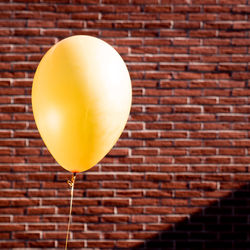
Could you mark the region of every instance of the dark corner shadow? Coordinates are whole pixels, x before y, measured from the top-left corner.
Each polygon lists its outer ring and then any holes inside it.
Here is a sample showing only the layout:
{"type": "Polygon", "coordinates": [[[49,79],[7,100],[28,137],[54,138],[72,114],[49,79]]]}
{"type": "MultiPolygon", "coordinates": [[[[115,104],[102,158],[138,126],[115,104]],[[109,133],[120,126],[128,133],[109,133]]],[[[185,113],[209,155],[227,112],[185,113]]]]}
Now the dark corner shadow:
{"type": "Polygon", "coordinates": [[[156,249],[160,250],[172,249],[170,250],[181,249],[189,250],[196,249],[216,249],[220,250],[227,249],[250,249],[250,185],[248,184],[237,190],[233,191],[229,196],[221,198],[214,204],[209,207],[203,209],[202,212],[191,215],[189,219],[174,225],[173,229],[163,231],[153,238],[145,240],[144,244],[131,249],[156,249]]]}

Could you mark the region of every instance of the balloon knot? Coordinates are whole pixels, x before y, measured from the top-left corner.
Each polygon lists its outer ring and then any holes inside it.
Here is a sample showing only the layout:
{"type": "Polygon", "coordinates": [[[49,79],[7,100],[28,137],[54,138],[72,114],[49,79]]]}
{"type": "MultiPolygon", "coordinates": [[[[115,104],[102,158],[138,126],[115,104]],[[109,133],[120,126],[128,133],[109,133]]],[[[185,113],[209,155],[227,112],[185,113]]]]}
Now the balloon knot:
{"type": "Polygon", "coordinates": [[[74,174],[71,178],[71,180],[67,180],[67,184],[71,187],[73,186],[75,181],[76,175],[74,174]]]}

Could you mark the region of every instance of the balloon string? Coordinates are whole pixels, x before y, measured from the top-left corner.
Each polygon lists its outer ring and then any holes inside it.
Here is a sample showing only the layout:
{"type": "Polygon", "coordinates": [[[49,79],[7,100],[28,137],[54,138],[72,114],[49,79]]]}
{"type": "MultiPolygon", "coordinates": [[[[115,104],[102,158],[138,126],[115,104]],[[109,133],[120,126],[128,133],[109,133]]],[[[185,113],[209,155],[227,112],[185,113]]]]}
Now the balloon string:
{"type": "Polygon", "coordinates": [[[66,241],[65,246],[65,250],[67,250],[68,239],[69,235],[70,226],[72,217],[72,207],[73,199],[74,185],[76,177],[76,173],[75,172],[71,178],[72,179],[67,181],[67,182],[71,188],[71,194],[70,205],[69,216],[67,230],[66,241]]]}

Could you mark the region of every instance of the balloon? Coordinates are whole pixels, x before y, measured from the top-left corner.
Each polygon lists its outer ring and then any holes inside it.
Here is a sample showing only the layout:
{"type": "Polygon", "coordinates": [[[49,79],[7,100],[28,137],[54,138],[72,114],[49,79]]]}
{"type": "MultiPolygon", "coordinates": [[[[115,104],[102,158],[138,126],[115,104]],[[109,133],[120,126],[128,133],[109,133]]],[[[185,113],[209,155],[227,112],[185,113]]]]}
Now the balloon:
{"type": "Polygon", "coordinates": [[[124,62],[115,49],[105,42],[99,39],[89,36],[80,35],[67,38],[59,42],[49,49],[42,59],[36,71],[33,82],[32,91],[32,105],[35,121],[41,136],[48,149],[58,163],[67,170],[75,173],[84,171],[90,168],[96,164],[109,152],[120,136],[126,124],[129,114],[131,106],[131,81],[128,71],[124,62]]]}

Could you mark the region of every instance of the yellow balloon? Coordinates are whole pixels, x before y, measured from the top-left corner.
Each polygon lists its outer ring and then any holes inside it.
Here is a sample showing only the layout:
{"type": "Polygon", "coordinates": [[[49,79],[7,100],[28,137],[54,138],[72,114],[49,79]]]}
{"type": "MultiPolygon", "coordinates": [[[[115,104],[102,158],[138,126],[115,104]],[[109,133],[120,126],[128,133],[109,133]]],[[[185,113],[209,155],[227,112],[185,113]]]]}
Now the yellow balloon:
{"type": "Polygon", "coordinates": [[[105,42],[94,37],[80,35],[67,38],[59,42],[49,49],[42,59],[36,71],[33,82],[32,91],[32,105],[35,121],[41,136],[48,149],[58,163],[67,170],[73,172],[81,172],[90,168],[96,164],[109,152],[120,136],[126,124],[129,115],[131,104],[131,81],[128,71],[124,62],[115,49],[105,42]]]}

